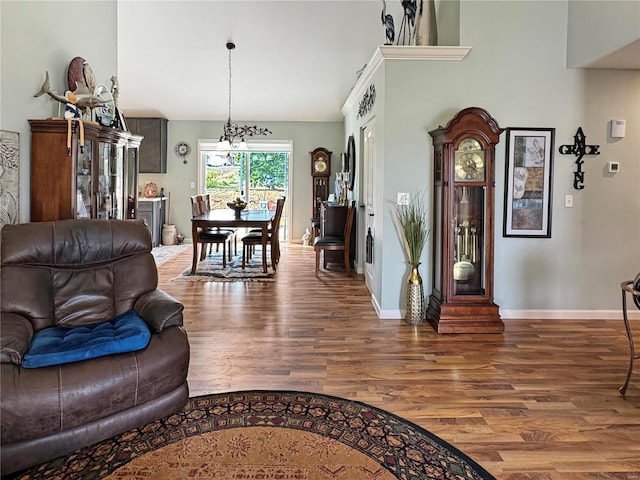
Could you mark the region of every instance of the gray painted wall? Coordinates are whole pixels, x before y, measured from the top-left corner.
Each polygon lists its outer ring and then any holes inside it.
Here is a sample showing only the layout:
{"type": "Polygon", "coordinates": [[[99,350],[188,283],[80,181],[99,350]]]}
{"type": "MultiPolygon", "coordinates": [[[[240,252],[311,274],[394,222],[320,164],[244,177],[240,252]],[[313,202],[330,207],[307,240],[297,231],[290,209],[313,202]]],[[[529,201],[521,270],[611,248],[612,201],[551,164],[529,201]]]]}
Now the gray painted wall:
{"type": "MultiPolygon", "coordinates": [[[[585,158],[586,189],[579,192],[572,189],[573,158],[555,154],[552,226],[552,239],[501,238],[504,189],[504,139],[498,147],[496,179],[496,300],[506,314],[516,315],[521,311],[568,311],[576,317],[583,311],[619,311],[619,283],[640,271],[640,108],[640,71],[574,70],[566,68],[567,33],[569,24],[567,1],[470,1],[459,4],[460,29],[440,33],[440,38],[455,39],[473,49],[463,62],[387,61],[374,76],[379,95],[371,115],[377,119],[378,196],[385,213],[376,217],[376,257],[379,261],[373,295],[383,314],[396,315],[401,307],[401,291],[406,273],[406,263],[385,202],[395,198],[397,191],[414,191],[430,185],[432,149],[427,131],[447,122],[459,109],[472,105],[486,108],[505,127],[556,127],[556,145],[572,142],[576,127],[583,126],[589,142],[601,145],[601,156],[585,158]],[[627,119],[627,138],[620,140],[609,139],[607,133],[609,119],[627,119]],[[608,160],[620,161],[621,173],[612,176],[604,171],[608,160]],[[566,210],[563,205],[564,194],[574,194],[576,207],[566,210]],[[542,36],[540,24],[546,25],[542,36]]],[[[34,98],[48,69],[53,87],[64,92],[67,65],[74,56],[82,56],[90,63],[99,82],[108,84],[110,76],[117,72],[117,1],[72,2],[24,2],[3,0],[0,4],[1,37],[0,128],[21,133],[21,218],[28,221],[30,137],[27,118],[46,118],[57,113],[57,105],[44,97],[34,98]],[[100,27],[99,35],[91,27],[98,18],[100,27]],[[68,6],[72,7],[71,27],[68,6]]],[[[300,238],[308,221],[311,202],[308,151],[323,145],[337,154],[345,149],[345,134],[356,132],[367,119],[356,119],[355,112],[348,113],[343,124],[270,123],[274,138],[294,140],[294,203],[291,239],[300,238]]],[[[169,122],[169,173],[153,180],[174,195],[172,214],[179,230],[188,229],[189,182],[197,180],[193,153],[186,167],[173,154],[174,143],[185,140],[196,146],[198,138],[216,138],[221,125],[210,122],[169,122]]],[[[423,274],[428,292],[430,285],[429,255],[424,255],[423,274]]],[[[603,18],[603,30],[615,32],[619,25],[603,18]]],[[[455,8],[447,14],[456,19],[455,8]]]]}
{"type": "Polygon", "coordinates": [[[45,71],[49,71],[51,88],[62,94],[67,90],[67,68],[72,59],[77,56],[83,57],[91,66],[97,81],[110,87],[110,77],[117,73],[117,4],[116,0],[83,2],[19,1],[1,0],[0,5],[1,16],[0,39],[0,63],[1,69],[0,96],[0,129],[19,132],[21,148],[20,171],[20,217],[22,222],[30,220],[30,202],[30,133],[28,119],[48,118],[58,114],[58,103],[46,95],[36,98],[32,96],[40,90],[45,77],[45,71]]]}
{"type": "Polygon", "coordinates": [[[624,0],[592,1],[570,0],[568,6],[567,67],[573,67],[580,66],[640,39],[640,2],[624,0]]]}
{"type": "MultiPolygon", "coordinates": [[[[552,239],[502,238],[505,158],[505,133],[496,151],[495,300],[508,315],[518,315],[522,310],[571,311],[574,316],[585,310],[619,310],[619,284],[624,279],[633,278],[640,268],[640,140],[640,71],[566,69],[564,48],[567,34],[567,5],[562,2],[462,2],[460,10],[460,44],[473,47],[466,59],[460,62],[388,60],[379,67],[384,73],[376,77],[376,90],[383,90],[371,115],[376,117],[379,170],[384,185],[378,193],[380,205],[385,203],[384,219],[376,231],[377,278],[372,294],[382,316],[397,317],[403,307],[403,288],[408,269],[391,217],[388,203],[396,198],[397,192],[412,192],[431,187],[433,150],[428,131],[446,123],[460,109],[470,106],[484,107],[497,119],[501,127],[543,127],[556,128],[553,189],[552,239]],[[574,190],[572,184],[575,158],[557,153],[558,145],[573,142],[573,135],[582,125],[589,144],[601,145],[601,156],[585,158],[586,188],[581,191],[574,190]],[[627,138],[620,140],[608,139],[608,122],[615,117],[627,119],[627,138]],[[606,174],[606,163],[612,160],[621,161],[621,174],[606,174]],[[575,208],[564,208],[566,194],[574,195],[575,208]],[[537,19],[544,19],[545,34],[541,35],[537,19]]],[[[427,293],[431,285],[430,255],[423,255],[422,273],[427,293]]],[[[349,112],[345,125],[347,133],[355,132],[367,119],[356,121],[353,112],[349,112]]]]}
{"type": "MultiPolygon", "coordinates": [[[[312,185],[310,152],[317,147],[324,147],[333,152],[331,160],[332,172],[339,171],[340,153],[346,150],[343,139],[343,122],[258,122],[261,127],[269,128],[273,133],[265,138],[271,140],[293,140],[293,159],[290,174],[290,181],[293,186],[293,198],[287,201],[291,223],[289,230],[289,241],[300,243],[306,228],[310,228],[310,221],[312,210],[312,185]]],[[[171,192],[171,222],[175,224],[177,230],[184,233],[187,238],[191,237],[191,213],[190,196],[200,193],[190,188],[190,183],[198,181],[197,151],[198,139],[218,139],[222,130],[222,122],[186,121],[168,121],[168,166],[166,174],[140,174],[140,182],[143,186],[146,181],[153,181],[167,192],[171,192]],[[193,147],[186,166],[174,153],[174,146],[184,140],[193,147]]],[[[240,125],[248,122],[235,120],[240,125]]],[[[334,180],[332,175],[330,182],[334,180]]]]}

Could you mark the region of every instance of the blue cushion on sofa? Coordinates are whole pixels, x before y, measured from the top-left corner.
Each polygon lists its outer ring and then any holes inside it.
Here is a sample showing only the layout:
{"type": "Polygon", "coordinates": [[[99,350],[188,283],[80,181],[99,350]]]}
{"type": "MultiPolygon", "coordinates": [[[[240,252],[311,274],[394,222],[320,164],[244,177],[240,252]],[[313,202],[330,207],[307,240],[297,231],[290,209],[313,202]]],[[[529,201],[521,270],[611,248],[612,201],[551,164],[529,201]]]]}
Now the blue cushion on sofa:
{"type": "Polygon", "coordinates": [[[43,329],[34,335],[29,351],[25,355],[22,362],[23,367],[32,368],[69,363],[112,354],[134,351],[145,348],[150,340],[150,332],[146,324],[134,311],[130,310],[110,321],[90,325],[71,327],[52,327],[43,329]]]}

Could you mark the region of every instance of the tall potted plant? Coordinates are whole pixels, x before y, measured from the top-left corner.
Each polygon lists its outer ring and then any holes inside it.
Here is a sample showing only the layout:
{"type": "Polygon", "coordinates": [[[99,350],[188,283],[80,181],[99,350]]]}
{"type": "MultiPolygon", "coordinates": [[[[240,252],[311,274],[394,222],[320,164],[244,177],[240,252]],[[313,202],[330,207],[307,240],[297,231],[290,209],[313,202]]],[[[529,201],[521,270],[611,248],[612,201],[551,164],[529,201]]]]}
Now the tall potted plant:
{"type": "Polygon", "coordinates": [[[405,299],[405,321],[413,326],[423,323],[425,311],[425,304],[422,280],[418,268],[420,264],[420,259],[429,235],[429,221],[427,208],[424,203],[423,194],[419,192],[406,204],[393,203],[396,223],[411,270],[407,280],[407,287],[405,299]]]}

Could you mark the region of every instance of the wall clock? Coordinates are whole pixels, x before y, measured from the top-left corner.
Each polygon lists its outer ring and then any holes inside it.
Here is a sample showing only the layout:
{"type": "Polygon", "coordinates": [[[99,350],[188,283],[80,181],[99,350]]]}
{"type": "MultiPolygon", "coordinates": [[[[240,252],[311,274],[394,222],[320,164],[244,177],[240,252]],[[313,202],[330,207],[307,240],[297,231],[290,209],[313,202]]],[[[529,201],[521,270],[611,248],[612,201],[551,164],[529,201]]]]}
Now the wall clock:
{"type": "Polygon", "coordinates": [[[183,163],[187,164],[187,162],[185,157],[189,155],[191,148],[189,144],[185,142],[178,142],[175,147],[175,151],[176,155],[183,159],[183,163]]]}

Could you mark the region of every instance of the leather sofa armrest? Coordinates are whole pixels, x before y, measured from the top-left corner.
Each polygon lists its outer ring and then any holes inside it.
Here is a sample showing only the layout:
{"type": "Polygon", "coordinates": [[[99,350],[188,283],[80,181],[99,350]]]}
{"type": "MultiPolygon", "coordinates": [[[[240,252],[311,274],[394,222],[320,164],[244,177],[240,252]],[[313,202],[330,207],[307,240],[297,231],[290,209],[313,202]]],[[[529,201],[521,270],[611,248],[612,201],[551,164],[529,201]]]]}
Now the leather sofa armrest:
{"type": "Polygon", "coordinates": [[[29,350],[34,332],[31,324],[24,316],[14,313],[2,313],[2,319],[0,333],[0,363],[11,363],[17,365],[21,365],[23,357],[29,350]]]}
{"type": "Polygon", "coordinates": [[[155,290],[144,294],[135,302],[134,309],[138,315],[142,318],[153,331],[159,332],[168,327],[173,326],[183,326],[183,304],[162,290],[155,290]]]}

